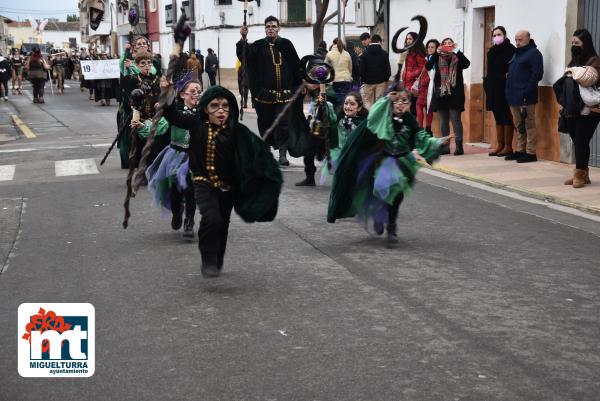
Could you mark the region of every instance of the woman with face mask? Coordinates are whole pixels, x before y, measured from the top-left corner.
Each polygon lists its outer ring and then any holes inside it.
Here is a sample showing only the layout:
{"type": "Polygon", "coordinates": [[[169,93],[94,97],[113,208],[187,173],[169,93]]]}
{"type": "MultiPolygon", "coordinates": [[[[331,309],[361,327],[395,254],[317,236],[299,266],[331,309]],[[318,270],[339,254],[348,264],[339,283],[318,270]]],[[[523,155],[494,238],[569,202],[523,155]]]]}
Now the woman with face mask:
{"type": "Polygon", "coordinates": [[[496,124],[496,147],[488,155],[502,157],[507,156],[513,153],[512,144],[514,129],[510,108],[507,103],[505,89],[509,63],[515,52],[515,47],[506,36],[506,29],[502,26],[498,26],[492,30],[492,39],[494,44],[489,50],[487,54],[487,74],[484,79],[484,88],[486,95],[486,110],[494,112],[493,113],[496,124]]]}
{"type": "Polygon", "coordinates": [[[433,82],[434,88],[432,103],[432,110],[439,113],[442,136],[449,136],[450,130],[449,126],[451,121],[455,134],[455,156],[464,155],[463,142],[463,127],[461,119],[461,114],[464,110],[465,96],[464,87],[463,70],[470,66],[470,62],[460,50],[455,42],[450,38],[445,38],[435,54],[427,61],[425,67],[428,71],[434,69],[435,73],[433,82]]]}
{"type": "MultiPolygon", "coordinates": [[[[575,188],[580,188],[590,184],[588,163],[590,156],[590,141],[600,121],[600,109],[596,108],[592,108],[592,112],[587,115],[569,116],[563,116],[569,134],[572,140],[574,145],[576,164],[573,177],[564,182],[565,185],[571,185],[575,188]]],[[[571,50],[572,58],[567,67],[575,67],[590,66],[600,73],[600,58],[595,50],[590,32],[584,29],[574,31],[571,50]]]]}

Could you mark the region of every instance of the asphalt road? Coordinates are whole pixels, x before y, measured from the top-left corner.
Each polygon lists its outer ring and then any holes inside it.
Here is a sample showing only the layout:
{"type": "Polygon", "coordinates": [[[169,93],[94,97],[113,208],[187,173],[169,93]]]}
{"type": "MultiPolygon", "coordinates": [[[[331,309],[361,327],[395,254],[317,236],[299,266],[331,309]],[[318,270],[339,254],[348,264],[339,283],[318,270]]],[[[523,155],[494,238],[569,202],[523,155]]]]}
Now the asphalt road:
{"type": "MultiPolygon", "coordinates": [[[[278,218],[269,224],[248,224],[233,218],[223,277],[207,281],[200,276],[200,259],[196,244],[185,243],[151,202],[145,190],[134,199],[129,229],[121,229],[125,174],[118,166],[118,153],[113,153],[104,167],[98,164],[115,132],[115,106],[103,109],[73,87],[64,97],[48,96],[42,108],[21,97],[9,102],[39,137],[0,145],[0,165],[15,165],[14,178],[0,182],[0,355],[0,400],[474,400],[597,400],[600,389],[600,224],[595,220],[481,188],[445,176],[422,172],[414,192],[402,206],[399,219],[399,243],[391,249],[382,238],[371,236],[353,221],[325,224],[329,186],[297,189],[293,184],[304,176],[300,168],[287,168],[278,218]],[[89,302],[96,309],[96,369],[92,378],[21,378],[17,371],[17,307],[24,302],[89,302]],[[93,158],[99,173],[57,177],[56,161],[93,158]]],[[[245,121],[255,130],[255,119],[247,112],[245,121]]],[[[10,105],[1,103],[0,113],[10,105]]]]}

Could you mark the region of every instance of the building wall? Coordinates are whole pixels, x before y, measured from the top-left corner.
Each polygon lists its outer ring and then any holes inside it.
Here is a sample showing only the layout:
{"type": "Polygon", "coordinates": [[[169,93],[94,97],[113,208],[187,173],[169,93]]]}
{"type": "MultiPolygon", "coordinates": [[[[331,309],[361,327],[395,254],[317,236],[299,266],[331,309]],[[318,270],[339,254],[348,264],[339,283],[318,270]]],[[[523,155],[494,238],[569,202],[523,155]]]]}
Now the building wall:
{"type": "Polygon", "coordinates": [[[148,33],[148,37],[151,42],[158,42],[160,39],[160,22],[159,18],[161,5],[166,2],[162,2],[156,1],[156,8],[153,12],[150,6],[150,1],[146,0],[147,29],[148,33]]]}
{"type": "MultiPolygon", "coordinates": [[[[203,55],[207,54],[206,48],[213,48],[219,55],[221,68],[234,68],[236,63],[235,45],[240,38],[239,30],[243,22],[243,2],[233,1],[233,5],[221,6],[215,6],[213,1],[203,1],[195,0],[195,27],[193,31],[195,38],[192,47],[202,50],[203,55]],[[221,24],[220,12],[225,12],[224,24],[226,28],[218,28],[221,24]]],[[[261,1],[261,7],[257,6],[255,2],[249,3],[248,24],[250,41],[264,37],[264,19],[270,15],[280,16],[280,2],[272,1],[261,1]]],[[[313,53],[313,39],[312,26],[289,26],[283,25],[280,31],[281,36],[292,40],[300,57],[304,55],[313,53]]],[[[163,62],[167,62],[166,54],[172,50],[173,42],[171,29],[165,25],[165,3],[161,1],[160,12],[160,51],[163,55],[163,62]]],[[[354,1],[350,0],[347,5],[346,16],[346,37],[358,37],[366,28],[359,28],[354,25],[355,18],[354,1]]],[[[336,17],[324,28],[324,39],[329,45],[337,35],[336,17]]],[[[316,20],[316,11],[312,0],[310,9],[312,16],[310,21],[316,20]]],[[[335,10],[335,2],[331,1],[328,14],[335,10]]],[[[184,49],[188,49],[190,45],[186,42],[184,49]]],[[[181,4],[181,0],[177,0],[178,8],[181,4]]]]}
{"type": "Polygon", "coordinates": [[[42,40],[44,44],[49,42],[53,44],[54,48],[69,48],[69,38],[76,38],[77,44],[80,45],[81,43],[81,35],[80,31],[42,31],[42,40]]]}
{"type": "MultiPolygon", "coordinates": [[[[408,25],[412,16],[420,14],[428,18],[429,28],[426,40],[433,38],[440,40],[449,36],[454,38],[471,62],[471,67],[464,71],[465,88],[467,99],[463,116],[466,141],[479,142],[484,140],[484,97],[482,84],[484,71],[484,40],[491,40],[491,34],[484,26],[484,7],[495,7],[495,24],[504,26],[513,44],[515,33],[521,29],[528,29],[544,57],[544,76],[539,88],[540,100],[536,108],[538,133],[538,157],[551,160],[560,160],[560,147],[557,130],[558,112],[551,86],[563,73],[570,44],[570,36],[573,29],[573,12],[576,16],[576,0],[527,0],[468,0],[466,9],[456,9],[454,0],[390,0],[390,14],[397,17],[390,20],[390,32],[392,36],[400,27],[408,25]]],[[[392,65],[397,66],[398,56],[391,52],[392,65]]],[[[417,24],[413,23],[414,29],[418,29],[417,24]]]]}
{"type": "Polygon", "coordinates": [[[13,36],[14,43],[14,47],[20,48],[22,43],[30,43],[35,42],[35,39],[33,30],[30,26],[26,27],[15,27],[9,26],[9,35],[13,36]]]}

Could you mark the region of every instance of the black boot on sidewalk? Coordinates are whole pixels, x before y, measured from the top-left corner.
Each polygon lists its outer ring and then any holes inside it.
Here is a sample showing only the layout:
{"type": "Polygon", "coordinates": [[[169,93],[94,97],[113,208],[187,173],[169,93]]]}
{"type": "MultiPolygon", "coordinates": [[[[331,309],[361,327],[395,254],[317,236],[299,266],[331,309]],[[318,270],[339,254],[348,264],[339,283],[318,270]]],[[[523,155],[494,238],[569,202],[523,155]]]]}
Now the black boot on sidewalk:
{"type": "Polygon", "coordinates": [[[456,143],[456,147],[454,152],[454,156],[463,155],[464,153],[463,144],[462,140],[456,140],[455,145],[456,143]]]}
{"type": "Polygon", "coordinates": [[[303,180],[295,184],[295,186],[316,186],[314,175],[307,175],[307,177],[303,180]]]}
{"type": "Polygon", "coordinates": [[[287,146],[283,145],[279,148],[279,164],[282,166],[289,166],[290,164],[286,156],[287,152],[287,146]]]}
{"type": "Polygon", "coordinates": [[[515,152],[511,154],[506,156],[505,159],[505,160],[509,161],[513,161],[517,160],[522,157],[525,153],[523,152],[515,152]]]}

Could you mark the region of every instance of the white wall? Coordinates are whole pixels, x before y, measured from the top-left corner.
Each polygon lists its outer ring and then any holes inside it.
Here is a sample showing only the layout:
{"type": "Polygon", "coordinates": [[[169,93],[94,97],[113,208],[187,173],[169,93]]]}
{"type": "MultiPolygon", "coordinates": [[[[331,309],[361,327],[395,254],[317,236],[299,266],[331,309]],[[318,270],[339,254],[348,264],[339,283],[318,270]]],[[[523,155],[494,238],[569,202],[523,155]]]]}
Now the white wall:
{"type": "MultiPolygon", "coordinates": [[[[204,56],[208,54],[206,49],[211,48],[217,53],[220,47],[219,58],[221,68],[234,68],[236,61],[235,45],[240,38],[239,29],[243,22],[243,3],[234,0],[232,5],[224,6],[214,6],[214,1],[205,1],[195,0],[196,23],[194,33],[196,37],[194,48],[201,49],[204,56]],[[234,28],[220,29],[206,29],[210,27],[215,27],[221,24],[220,12],[225,12],[225,25],[234,25],[234,28]]],[[[270,15],[279,16],[279,2],[268,0],[264,0],[259,8],[255,2],[249,3],[253,14],[248,16],[249,34],[249,40],[252,41],[264,37],[264,19],[270,15]]],[[[312,26],[304,27],[291,27],[283,26],[280,32],[281,36],[292,40],[300,57],[304,55],[313,53],[313,41],[312,26]]],[[[171,28],[165,25],[165,3],[161,2],[159,15],[160,29],[160,51],[163,56],[163,63],[168,63],[168,55],[171,51],[174,43],[171,28]]],[[[346,36],[359,36],[366,29],[355,27],[353,23],[355,18],[354,1],[350,0],[347,5],[346,16],[346,36]]],[[[324,39],[329,45],[337,35],[336,17],[324,28],[324,39]]],[[[313,21],[317,18],[314,3],[312,7],[313,21]]],[[[178,8],[183,0],[177,0],[178,8]]],[[[331,4],[329,13],[335,9],[331,4]]],[[[183,48],[188,50],[188,41],[183,48]]]]}
{"type": "MultiPolygon", "coordinates": [[[[393,17],[390,23],[390,37],[401,27],[410,25],[412,30],[418,30],[418,24],[410,21],[415,14],[427,17],[429,28],[426,40],[433,38],[440,40],[446,37],[450,37],[459,42],[459,36],[464,25],[464,42],[459,44],[465,54],[471,61],[471,68],[464,71],[465,83],[481,83],[483,74],[483,40],[491,40],[490,32],[484,32],[484,7],[495,7],[495,24],[506,27],[508,36],[514,44],[514,34],[521,29],[528,29],[544,57],[544,77],[540,85],[550,85],[563,74],[565,63],[565,50],[568,45],[566,27],[567,0],[472,0],[467,2],[468,6],[466,10],[455,8],[455,0],[390,0],[390,13],[393,17]]],[[[399,57],[389,49],[393,72],[399,57]]]]}
{"type": "Polygon", "coordinates": [[[43,43],[49,42],[53,44],[55,48],[62,48],[66,44],[68,49],[69,38],[76,38],[77,44],[79,47],[81,44],[81,35],[80,31],[42,31],[42,39],[43,43]]]}

